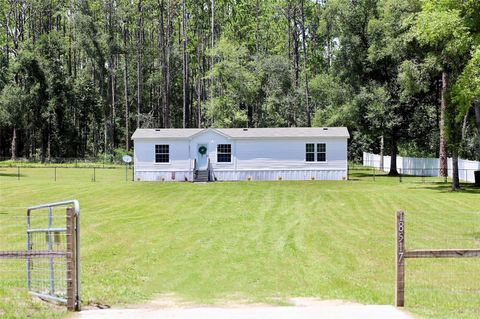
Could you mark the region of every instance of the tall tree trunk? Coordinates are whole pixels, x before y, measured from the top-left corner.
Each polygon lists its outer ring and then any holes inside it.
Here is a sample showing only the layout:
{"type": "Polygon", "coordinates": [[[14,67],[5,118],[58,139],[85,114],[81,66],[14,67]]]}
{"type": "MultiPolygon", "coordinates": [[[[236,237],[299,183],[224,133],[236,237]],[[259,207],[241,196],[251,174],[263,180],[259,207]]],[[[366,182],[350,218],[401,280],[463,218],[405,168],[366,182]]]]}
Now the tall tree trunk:
{"type": "Polygon", "coordinates": [[[461,189],[459,179],[458,157],[458,155],[457,150],[454,150],[452,153],[452,190],[455,191],[461,189]]]}
{"type": "Polygon", "coordinates": [[[288,61],[290,62],[292,59],[291,53],[292,41],[291,20],[290,16],[291,8],[290,9],[291,5],[290,2],[288,2],[286,15],[287,23],[287,40],[288,44],[287,47],[287,51],[288,61]]]}
{"type": "Polygon", "coordinates": [[[261,0],[256,0],[256,6],[255,21],[256,25],[255,30],[255,41],[256,55],[257,55],[256,59],[258,59],[259,51],[260,51],[259,44],[259,20],[260,8],[259,1],[261,0]]]}
{"type": "Polygon", "coordinates": [[[138,47],[137,56],[137,119],[136,123],[138,128],[140,128],[140,116],[142,108],[143,100],[142,102],[143,88],[143,75],[142,66],[143,44],[143,38],[144,34],[143,25],[143,13],[142,0],[139,0],[138,7],[139,18],[138,23],[137,38],[138,44],[137,42],[138,47]]]}
{"type": "MultiPolygon", "coordinates": [[[[214,21],[215,14],[214,16],[215,10],[215,0],[211,0],[211,48],[213,51],[215,39],[214,27],[215,29],[215,19],[214,21]]],[[[212,75],[211,80],[210,86],[210,90],[211,98],[210,96],[211,101],[213,101],[214,93],[214,78],[212,75]]],[[[211,60],[211,64],[210,69],[213,70],[215,59],[213,54],[212,53],[211,60]]]]}
{"type": "MultiPolygon", "coordinates": [[[[114,50],[115,44],[114,25],[114,1],[110,0],[108,7],[108,72],[108,80],[109,88],[108,86],[109,94],[110,109],[109,113],[110,117],[108,126],[109,126],[107,133],[109,136],[106,146],[106,152],[113,153],[115,136],[115,127],[114,129],[115,121],[114,119],[115,115],[115,98],[116,100],[115,91],[115,61],[114,50]]],[[[107,120],[108,113],[106,114],[105,122],[107,120]]]]}
{"type": "Polygon", "coordinates": [[[183,128],[189,127],[189,121],[190,123],[189,114],[190,116],[189,109],[189,98],[188,91],[189,87],[188,62],[187,43],[188,45],[187,28],[187,20],[186,5],[185,0],[183,0],[182,7],[182,15],[183,47],[183,128]]]}
{"type": "Polygon", "coordinates": [[[172,121],[170,116],[171,108],[171,99],[172,101],[171,90],[172,86],[171,85],[171,60],[170,60],[172,48],[171,34],[173,33],[172,20],[171,5],[169,0],[169,8],[167,14],[167,33],[166,56],[166,79],[165,83],[166,87],[166,108],[167,106],[166,113],[167,114],[166,121],[166,127],[172,127],[172,121]]]}
{"type": "Polygon", "coordinates": [[[158,46],[159,62],[162,79],[162,83],[163,87],[160,88],[161,96],[159,96],[162,119],[161,123],[159,123],[159,127],[165,125],[165,115],[166,117],[165,110],[165,84],[164,86],[165,78],[165,55],[164,53],[165,49],[164,32],[165,34],[164,13],[164,0],[158,0],[159,12],[159,21],[158,42],[158,46]]]}
{"type": "Polygon", "coordinates": [[[11,158],[12,160],[16,160],[17,158],[17,130],[15,126],[14,125],[13,129],[11,145],[11,158]]]}
{"type": "Polygon", "coordinates": [[[478,137],[480,143],[480,101],[475,101],[474,104],[475,120],[476,122],[478,137]]]}
{"type": "Polygon", "coordinates": [[[129,114],[128,91],[128,27],[125,22],[123,35],[124,43],[124,96],[125,118],[125,145],[127,152],[130,148],[130,144],[129,139],[130,141],[129,128],[129,120],[130,116],[129,114]]]}
{"type": "Polygon", "coordinates": [[[330,70],[332,66],[333,55],[332,50],[331,27],[330,22],[327,22],[326,29],[326,39],[327,45],[326,47],[327,51],[328,69],[330,70]]]}
{"type": "Polygon", "coordinates": [[[464,116],[462,123],[462,127],[461,136],[462,141],[464,141],[466,137],[468,122],[469,112],[467,111],[464,116]]]}
{"type": "Polygon", "coordinates": [[[381,136],[380,147],[380,170],[383,171],[384,169],[384,135],[381,136]]]}
{"type": "Polygon", "coordinates": [[[35,149],[34,144],[34,133],[32,129],[28,129],[27,133],[28,135],[27,144],[25,148],[25,153],[28,158],[33,158],[35,149]]]}
{"type": "Polygon", "coordinates": [[[112,61],[113,61],[111,78],[112,76],[111,85],[111,110],[110,127],[111,135],[110,150],[113,155],[113,151],[116,145],[115,144],[116,130],[115,126],[116,110],[116,86],[115,65],[115,57],[113,57],[112,61]]]}
{"type": "Polygon", "coordinates": [[[397,170],[397,159],[398,149],[396,133],[391,136],[391,157],[390,170],[388,174],[390,176],[398,176],[399,174],[397,170]]]}
{"type": "Polygon", "coordinates": [[[447,148],[446,143],[445,120],[445,116],[447,108],[447,102],[448,78],[448,74],[445,70],[442,73],[442,82],[441,99],[440,116],[439,131],[440,129],[439,146],[439,154],[440,176],[446,177],[448,173],[447,168],[447,148]]]}
{"type": "Polygon", "coordinates": [[[51,129],[50,118],[49,121],[47,135],[47,162],[51,162],[51,149],[52,145],[51,140],[51,129]]]}
{"type": "Polygon", "coordinates": [[[10,40],[9,37],[10,33],[9,30],[10,12],[6,15],[5,32],[5,52],[6,64],[9,65],[9,57],[10,53],[9,44],[10,40]]]}
{"type": "MultiPolygon", "coordinates": [[[[214,47],[214,43],[215,37],[214,32],[215,22],[214,18],[215,8],[215,0],[211,0],[211,46],[212,50],[214,47]]],[[[212,63],[211,67],[213,68],[214,60],[213,54],[212,56],[212,63]]]]}
{"type": "Polygon", "coordinates": [[[296,21],[296,14],[295,12],[292,18],[292,22],[294,26],[293,31],[293,47],[294,71],[295,87],[299,87],[299,34],[296,21]]]}
{"type": "MultiPolygon", "coordinates": [[[[258,64],[258,62],[260,55],[260,16],[260,0],[256,0],[255,21],[255,49],[256,51],[255,60],[258,64]]],[[[250,103],[248,106],[249,110],[248,112],[249,116],[249,126],[253,127],[257,127],[259,121],[258,120],[258,114],[257,114],[259,107],[259,99],[255,99],[255,102],[250,107],[250,103]]]]}
{"type": "Polygon", "coordinates": [[[73,68],[72,61],[72,52],[73,54],[72,45],[72,35],[71,26],[69,23],[69,27],[68,46],[68,54],[67,63],[68,75],[71,76],[72,76],[72,66],[73,68]]]}
{"type": "Polygon", "coordinates": [[[104,125],[104,161],[106,161],[107,155],[108,136],[108,125],[106,120],[105,118],[104,125]]]}
{"type": "Polygon", "coordinates": [[[198,73],[196,77],[196,87],[197,109],[197,127],[201,129],[202,117],[201,103],[202,101],[202,68],[201,47],[203,42],[203,38],[201,33],[199,32],[200,28],[197,27],[197,32],[199,40],[197,46],[197,64],[198,68],[197,71],[198,73]]]}
{"type": "Polygon", "coordinates": [[[305,98],[306,108],[307,126],[310,127],[311,125],[311,112],[309,102],[309,90],[308,83],[307,64],[306,41],[305,23],[304,0],[302,0],[301,5],[301,16],[302,24],[301,22],[302,32],[302,41],[303,55],[304,81],[305,89],[304,87],[305,98]]]}
{"type": "Polygon", "coordinates": [[[165,38],[166,38],[165,15],[165,9],[164,0],[159,0],[158,2],[160,15],[159,23],[160,21],[159,39],[159,43],[160,63],[162,75],[162,82],[163,86],[162,93],[162,101],[163,105],[162,110],[162,126],[167,128],[167,121],[168,113],[167,111],[168,107],[167,86],[166,81],[167,83],[167,77],[166,75],[167,71],[166,46],[166,42],[165,38]]]}
{"type": "Polygon", "coordinates": [[[163,83],[162,97],[163,101],[163,108],[162,112],[163,116],[163,127],[171,127],[170,110],[170,49],[171,18],[170,7],[170,1],[167,1],[167,10],[165,10],[165,5],[164,0],[159,1],[160,9],[160,23],[159,42],[161,54],[161,63],[163,83]],[[166,23],[165,20],[165,13],[166,15],[166,23]]]}

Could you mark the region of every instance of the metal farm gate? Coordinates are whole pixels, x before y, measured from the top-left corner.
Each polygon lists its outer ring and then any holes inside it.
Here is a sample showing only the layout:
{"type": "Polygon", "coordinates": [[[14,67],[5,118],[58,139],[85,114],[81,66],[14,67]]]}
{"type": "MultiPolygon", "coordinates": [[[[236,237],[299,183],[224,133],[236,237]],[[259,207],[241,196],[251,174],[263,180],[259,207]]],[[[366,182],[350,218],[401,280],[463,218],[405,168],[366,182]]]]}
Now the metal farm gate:
{"type": "MultiPolygon", "coordinates": [[[[25,259],[25,286],[29,293],[42,299],[63,304],[71,311],[80,311],[80,282],[79,227],[80,207],[78,201],[72,200],[33,206],[28,208],[26,213],[25,250],[0,250],[0,260],[5,259],[25,259]]],[[[16,220],[11,220],[9,224],[14,224],[16,220]]]]}

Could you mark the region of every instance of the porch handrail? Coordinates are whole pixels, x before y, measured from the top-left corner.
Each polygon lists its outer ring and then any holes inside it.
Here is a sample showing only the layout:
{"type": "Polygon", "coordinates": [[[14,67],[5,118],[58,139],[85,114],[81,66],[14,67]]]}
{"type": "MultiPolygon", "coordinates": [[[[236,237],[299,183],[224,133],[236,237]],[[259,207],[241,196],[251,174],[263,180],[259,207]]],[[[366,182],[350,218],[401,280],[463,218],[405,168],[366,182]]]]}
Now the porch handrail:
{"type": "Polygon", "coordinates": [[[197,160],[195,157],[194,161],[193,170],[193,176],[194,180],[196,178],[198,173],[197,166],[197,160]]]}
{"type": "Polygon", "coordinates": [[[207,160],[207,167],[208,177],[208,181],[211,181],[211,171],[210,167],[211,165],[210,158],[208,155],[207,160]]]}

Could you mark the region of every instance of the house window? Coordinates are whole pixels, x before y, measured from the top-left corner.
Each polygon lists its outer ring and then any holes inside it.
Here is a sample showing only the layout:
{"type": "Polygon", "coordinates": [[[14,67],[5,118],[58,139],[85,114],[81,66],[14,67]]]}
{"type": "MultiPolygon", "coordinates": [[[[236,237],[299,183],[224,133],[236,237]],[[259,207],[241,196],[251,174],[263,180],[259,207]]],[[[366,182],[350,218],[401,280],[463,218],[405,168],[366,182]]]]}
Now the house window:
{"type": "Polygon", "coordinates": [[[222,162],[227,163],[231,162],[231,144],[218,144],[217,147],[217,162],[222,162]]]}
{"type": "Polygon", "coordinates": [[[162,144],[160,145],[155,145],[155,162],[158,163],[169,163],[169,145],[167,144],[162,144]]]}
{"type": "Polygon", "coordinates": [[[309,144],[306,144],[306,161],[311,162],[315,161],[315,144],[311,143],[307,143],[309,144]]]}
{"type": "Polygon", "coordinates": [[[318,143],[317,146],[317,161],[321,162],[325,162],[326,160],[326,144],[324,143],[318,143]]]}
{"type": "Polygon", "coordinates": [[[315,145],[314,143],[307,143],[306,146],[306,155],[305,160],[308,162],[316,162],[314,161],[321,162],[325,162],[326,160],[326,144],[324,143],[319,143],[315,145]]]}

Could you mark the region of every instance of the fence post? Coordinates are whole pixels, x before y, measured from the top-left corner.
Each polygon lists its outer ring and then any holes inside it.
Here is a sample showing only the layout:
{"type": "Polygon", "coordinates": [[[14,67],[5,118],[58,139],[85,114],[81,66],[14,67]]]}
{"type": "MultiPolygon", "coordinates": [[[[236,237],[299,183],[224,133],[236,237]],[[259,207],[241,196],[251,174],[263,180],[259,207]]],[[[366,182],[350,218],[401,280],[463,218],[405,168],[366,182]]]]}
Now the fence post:
{"type": "Polygon", "coordinates": [[[422,178],[422,183],[425,183],[425,174],[424,169],[421,170],[422,178]]]}
{"type": "Polygon", "coordinates": [[[93,167],[93,182],[96,182],[96,169],[97,168],[93,167]]]}
{"type": "MultiPolygon", "coordinates": [[[[55,281],[54,262],[54,258],[50,256],[49,261],[49,280],[50,288],[49,292],[52,296],[55,292],[55,281]]],[[[52,232],[48,232],[47,234],[46,232],[47,238],[48,251],[52,251],[53,247],[52,232]]],[[[53,212],[52,207],[48,207],[48,228],[52,228],[53,220],[53,212]]]]}
{"type": "Polygon", "coordinates": [[[57,179],[57,168],[55,165],[54,170],[54,181],[58,180],[57,179]]]}
{"type": "Polygon", "coordinates": [[[400,168],[399,171],[399,182],[402,183],[402,173],[400,168]]]}
{"type": "Polygon", "coordinates": [[[404,248],[405,234],[404,211],[397,211],[396,218],[396,277],[395,300],[395,307],[404,307],[404,299],[405,277],[405,269],[404,248]]]}
{"type": "Polygon", "coordinates": [[[66,255],[67,263],[67,311],[73,311],[77,310],[79,306],[76,297],[76,264],[76,241],[75,222],[76,218],[75,213],[75,209],[71,207],[66,209],[66,239],[67,251],[66,255]]]}
{"type": "Polygon", "coordinates": [[[17,166],[17,180],[20,180],[20,168],[21,167],[17,166]]]}
{"type": "MultiPolygon", "coordinates": [[[[26,273],[27,289],[30,290],[31,286],[31,258],[28,257],[27,260],[27,269],[26,273]]],[[[27,232],[27,248],[26,250],[28,254],[30,252],[32,248],[31,241],[31,233],[29,232],[27,232]]],[[[30,211],[28,209],[27,214],[27,229],[30,229],[31,221],[30,211]]]]}
{"type": "Polygon", "coordinates": [[[372,167],[373,175],[373,181],[375,181],[375,167],[372,167]]]}

